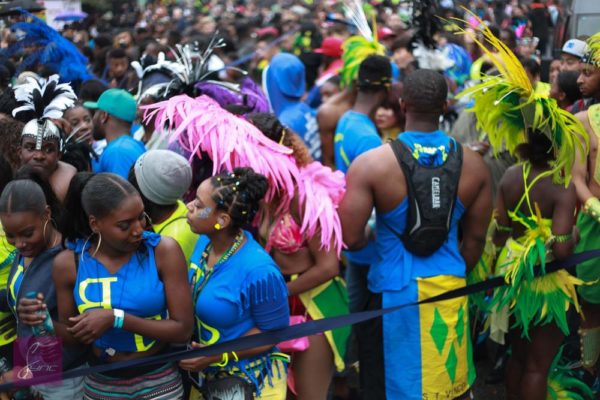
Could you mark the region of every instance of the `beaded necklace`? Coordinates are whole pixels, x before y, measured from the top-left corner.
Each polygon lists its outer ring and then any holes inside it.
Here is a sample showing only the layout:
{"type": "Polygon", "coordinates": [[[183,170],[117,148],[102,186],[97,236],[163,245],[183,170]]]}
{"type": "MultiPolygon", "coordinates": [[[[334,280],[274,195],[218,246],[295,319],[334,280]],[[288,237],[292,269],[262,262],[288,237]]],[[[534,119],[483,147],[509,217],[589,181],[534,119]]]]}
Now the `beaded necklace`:
{"type": "Polygon", "coordinates": [[[212,243],[208,244],[202,254],[202,257],[200,261],[201,266],[204,271],[204,278],[200,285],[196,291],[196,298],[202,290],[206,285],[209,279],[215,270],[217,266],[223,263],[228,259],[238,250],[242,243],[244,239],[244,232],[240,231],[236,236],[234,242],[230,246],[214,265],[210,269],[207,264],[209,255],[213,247],[212,243]]]}

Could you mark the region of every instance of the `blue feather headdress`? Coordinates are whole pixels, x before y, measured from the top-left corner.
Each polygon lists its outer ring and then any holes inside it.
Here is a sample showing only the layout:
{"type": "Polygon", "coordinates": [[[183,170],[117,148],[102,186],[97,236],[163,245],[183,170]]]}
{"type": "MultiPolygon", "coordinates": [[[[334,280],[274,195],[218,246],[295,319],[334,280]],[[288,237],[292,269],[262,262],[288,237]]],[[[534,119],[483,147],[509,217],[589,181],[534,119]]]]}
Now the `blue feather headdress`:
{"type": "Polygon", "coordinates": [[[19,73],[39,64],[44,65],[60,76],[60,82],[84,81],[94,77],[87,70],[88,61],[74,44],[40,19],[23,10],[22,13],[30,18],[32,22],[19,22],[12,25],[12,29],[19,32],[17,42],[2,52],[4,55],[10,57],[22,51],[28,47],[35,47],[34,51],[27,55],[21,62],[17,71],[19,73]]]}

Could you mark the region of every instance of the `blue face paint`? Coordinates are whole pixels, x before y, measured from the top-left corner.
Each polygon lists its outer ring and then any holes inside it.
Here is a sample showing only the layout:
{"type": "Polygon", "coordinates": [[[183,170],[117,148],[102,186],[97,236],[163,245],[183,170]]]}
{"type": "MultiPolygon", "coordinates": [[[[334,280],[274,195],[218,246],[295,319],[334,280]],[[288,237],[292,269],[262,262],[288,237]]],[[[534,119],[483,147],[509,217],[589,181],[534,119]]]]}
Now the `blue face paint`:
{"type": "Polygon", "coordinates": [[[201,210],[198,214],[198,218],[203,220],[207,219],[213,210],[211,207],[205,207],[205,208],[201,210]]]}

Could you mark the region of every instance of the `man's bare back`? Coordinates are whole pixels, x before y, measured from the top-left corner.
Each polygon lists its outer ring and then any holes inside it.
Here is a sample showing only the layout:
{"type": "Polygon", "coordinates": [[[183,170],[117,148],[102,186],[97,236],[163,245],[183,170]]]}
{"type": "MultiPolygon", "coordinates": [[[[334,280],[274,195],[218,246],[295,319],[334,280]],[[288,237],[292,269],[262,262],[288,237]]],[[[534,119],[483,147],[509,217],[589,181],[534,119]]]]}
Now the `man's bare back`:
{"type": "Polygon", "coordinates": [[[346,89],[335,95],[326,103],[319,107],[317,115],[317,119],[321,139],[322,157],[322,163],[333,168],[334,166],[334,137],[337,124],[342,115],[352,107],[355,101],[357,92],[353,89],[346,89]]]}
{"type": "MultiPolygon", "coordinates": [[[[386,144],[361,155],[353,162],[347,175],[348,189],[346,195],[351,194],[352,198],[343,200],[359,205],[365,202],[374,205],[378,213],[385,213],[393,210],[398,207],[407,195],[406,181],[401,168],[390,145],[386,144]],[[353,184],[360,186],[360,190],[354,190],[353,184]]],[[[468,267],[473,267],[481,254],[480,250],[469,250],[482,247],[490,218],[492,206],[491,191],[491,180],[489,172],[481,156],[469,149],[463,148],[463,164],[459,181],[458,196],[465,209],[465,213],[462,218],[463,234],[463,245],[461,251],[468,267]]],[[[367,220],[370,213],[363,215],[356,215],[356,225],[361,226],[367,220]]]]}
{"type": "Polygon", "coordinates": [[[71,180],[77,172],[76,168],[71,165],[61,161],[58,162],[58,167],[52,174],[49,178],[49,182],[58,200],[62,203],[66,196],[71,180]]]}
{"type": "MultiPolygon", "coordinates": [[[[405,177],[390,144],[385,144],[359,157],[356,161],[361,163],[365,172],[369,177],[375,199],[375,207],[382,212],[387,212],[393,210],[403,201],[407,194],[405,177]]],[[[467,208],[471,205],[484,184],[489,182],[489,174],[481,156],[471,150],[464,148],[463,164],[459,184],[458,196],[462,204],[467,208]]]]}

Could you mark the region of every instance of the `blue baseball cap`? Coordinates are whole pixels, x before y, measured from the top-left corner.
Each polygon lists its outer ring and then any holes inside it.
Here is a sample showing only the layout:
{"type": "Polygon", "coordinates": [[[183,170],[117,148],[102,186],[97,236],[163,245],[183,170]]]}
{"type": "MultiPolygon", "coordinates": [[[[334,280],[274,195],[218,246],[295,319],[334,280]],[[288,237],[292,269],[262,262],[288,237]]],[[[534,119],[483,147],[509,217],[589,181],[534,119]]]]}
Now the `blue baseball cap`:
{"type": "Polygon", "coordinates": [[[133,122],[136,117],[137,107],[135,98],[125,90],[113,88],[114,89],[109,89],[102,93],[97,102],[84,102],[84,107],[91,109],[99,109],[106,112],[110,115],[116,118],[129,122],[133,122]]]}

